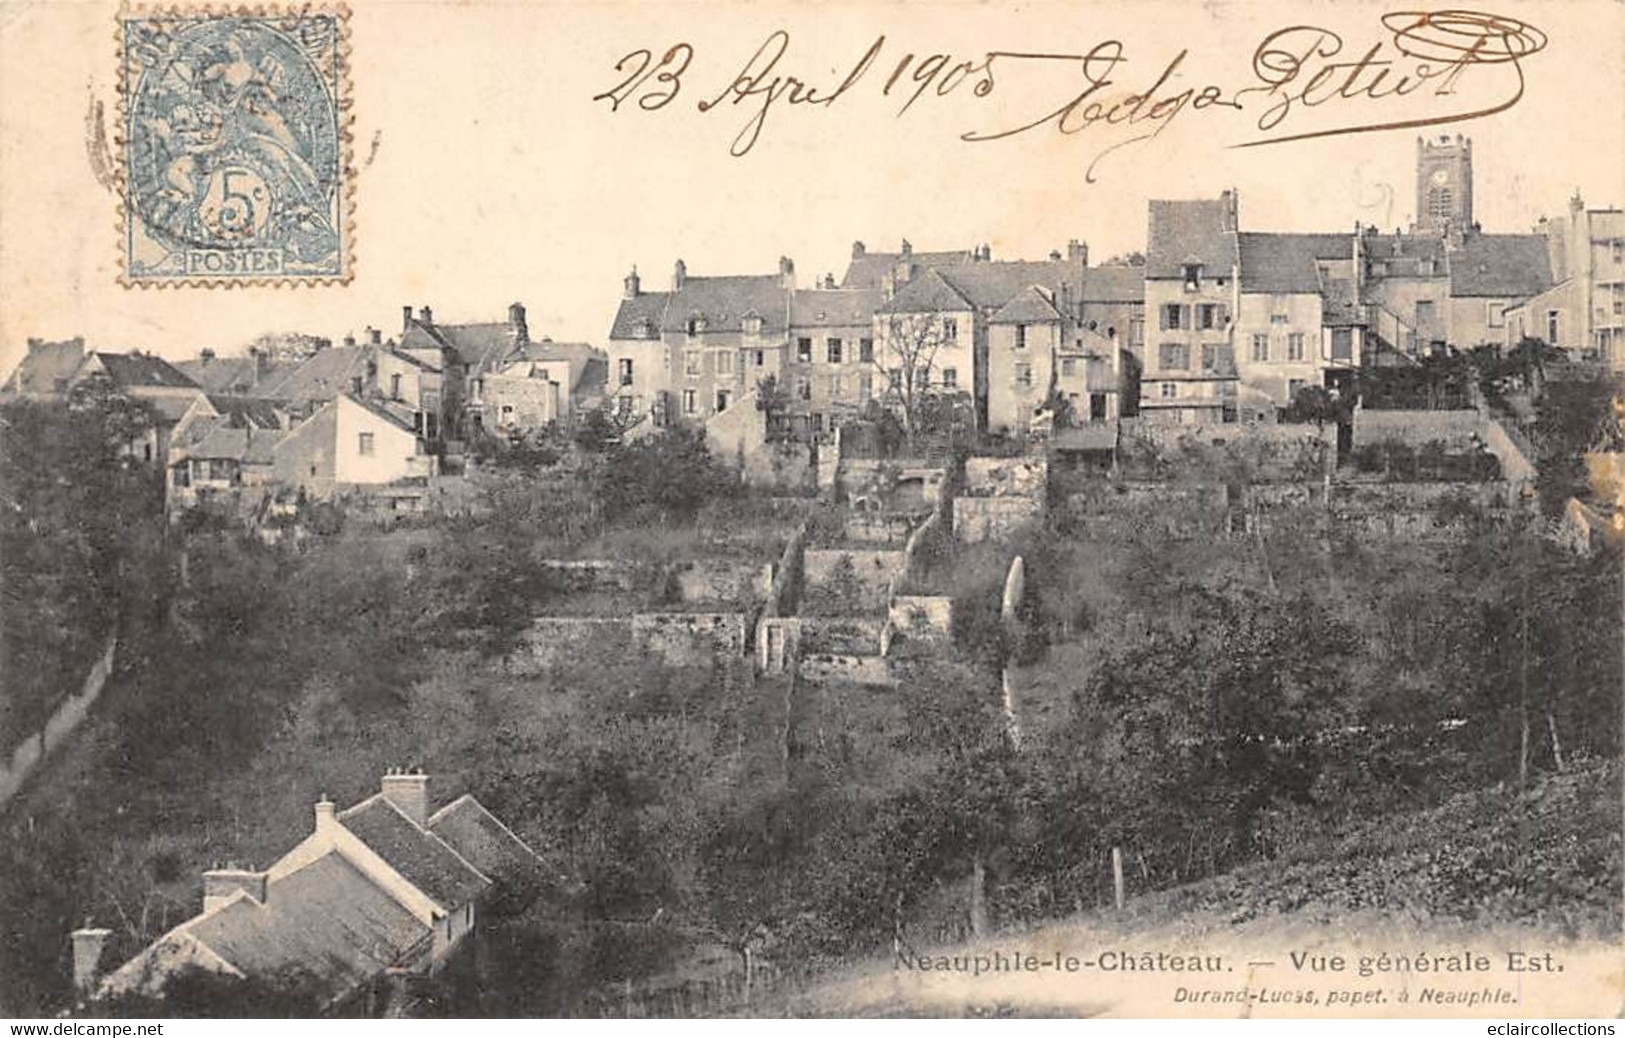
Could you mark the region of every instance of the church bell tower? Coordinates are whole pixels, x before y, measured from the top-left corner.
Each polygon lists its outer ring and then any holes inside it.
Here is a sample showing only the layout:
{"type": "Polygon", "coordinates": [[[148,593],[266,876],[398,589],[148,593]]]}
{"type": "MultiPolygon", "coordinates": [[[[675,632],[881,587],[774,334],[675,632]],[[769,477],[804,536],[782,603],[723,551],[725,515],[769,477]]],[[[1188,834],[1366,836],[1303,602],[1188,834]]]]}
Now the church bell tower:
{"type": "Polygon", "coordinates": [[[1439,234],[1457,242],[1473,227],[1471,141],[1458,134],[1454,138],[1442,136],[1435,140],[1417,139],[1416,198],[1416,216],[1414,228],[1418,233],[1439,234]]]}

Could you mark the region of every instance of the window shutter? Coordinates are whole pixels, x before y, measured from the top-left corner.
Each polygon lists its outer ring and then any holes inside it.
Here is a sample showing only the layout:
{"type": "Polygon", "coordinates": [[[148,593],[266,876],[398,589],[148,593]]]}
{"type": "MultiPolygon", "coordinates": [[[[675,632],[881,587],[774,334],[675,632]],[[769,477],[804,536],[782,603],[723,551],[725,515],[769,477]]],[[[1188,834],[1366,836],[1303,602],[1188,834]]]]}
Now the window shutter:
{"type": "Polygon", "coordinates": [[[1189,330],[1192,326],[1192,306],[1183,303],[1180,307],[1180,328],[1183,330],[1189,330]]]}

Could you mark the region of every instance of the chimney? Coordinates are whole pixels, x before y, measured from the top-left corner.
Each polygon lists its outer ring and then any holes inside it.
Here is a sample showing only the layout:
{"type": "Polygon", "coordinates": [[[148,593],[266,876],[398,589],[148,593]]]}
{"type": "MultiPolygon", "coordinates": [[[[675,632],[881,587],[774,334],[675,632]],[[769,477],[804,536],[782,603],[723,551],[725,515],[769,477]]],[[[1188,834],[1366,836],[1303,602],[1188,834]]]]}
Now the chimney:
{"type": "Polygon", "coordinates": [[[270,368],[271,356],[267,350],[257,347],[251,347],[249,353],[254,362],[254,370],[256,382],[267,374],[270,368]]]}
{"type": "Polygon", "coordinates": [[[208,912],[223,905],[239,891],[243,891],[260,904],[265,904],[267,888],[267,873],[254,871],[233,866],[209,869],[203,873],[203,911],[208,912]]]}
{"type": "Polygon", "coordinates": [[[523,304],[519,302],[515,302],[509,305],[509,322],[514,340],[517,345],[525,345],[530,341],[526,316],[526,310],[523,304]]]}
{"type": "Polygon", "coordinates": [[[381,345],[382,341],[380,329],[375,328],[368,326],[366,330],[370,345],[381,345]]]}
{"type": "Polygon", "coordinates": [[[904,257],[912,257],[912,245],[906,238],[901,241],[900,254],[904,257]]]}
{"type": "Polygon", "coordinates": [[[837,286],[832,273],[825,273],[821,286],[824,290],[834,290],[837,286]]]}
{"type": "Polygon", "coordinates": [[[215,351],[211,348],[205,347],[200,352],[200,359],[202,364],[206,366],[214,360],[216,356],[215,351]]]}
{"type": "Polygon", "coordinates": [[[1089,250],[1086,242],[1076,239],[1068,241],[1068,248],[1067,252],[1069,261],[1081,267],[1087,267],[1089,260],[1089,250]]]}
{"type": "Polygon", "coordinates": [[[412,307],[408,304],[402,304],[402,326],[403,334],[410,329],[412,322],[412,307]]]}
{"type": "Polygon", "coordinates": [[[433,325],[433,316],[431,308],[427,305],[423,305],[419,310],[420,318],[420,322],[425,325],[433,325]]]}
{"type": "Polygon", "coordinates": [[[1050,262],[1060,262],[1062,259],[1062,253],[1058,250],[1051,250],[1048,257],[1050,262]]]}
{"type": "Polygon", "coordinates": [[[324,793],[316,803],[314,809],[315,827],[314,832],[319,833],[324,832],[336,824],[336,808],[334,804],[324,793]]]}
{"type": "Polygon", "coordinates": [[[108,929],[91,927],[87,918],[85,927],[71,932],[73,951],[73,980],[75,991],[81,999],[88,998],[93,992],[100,978],[100,964],[107,940],[112,932],[108,929]]]}
{"type": "Polygon", "coordinates": [[[793,262],[789,257],[781,256],[779,260],[779,277],[783,288],[787,290],[793,290],[795,286],[795,275],[793,262]]]}
{"type": "Polygon", "coordinates": [[[44,339],[37,337],[29,337],[27,341],[28,352],[32,353],[44,347],[44,339]]]}
{"type": "Polygon", "coordinates": [[[853,241],[851,249],[851,258],[856,259],[863,258],[866,254],[866,249],[865,244],[861,241],[853,241]]]}
{"type": "Polygon", "coordinates": [[[1569,207],[1571,214],[1577,214],[1584,210],[1584,202],[1578,186],[1573,195],[1569,201],[1569,207]]]}
{"type": "Polygon", "coordinates": [[[356,339],[353,333],[348,333],[344,336],[343,345],[348,348],[353,348],[356,344],[356,339]]]}
{"type": "Polygon", "coordinates": [[[682,291],[686,282],[686,263],[680,258],[675,261],[672,280],[672,291],[682,291]]]}
{"type": "Polygon", "coordinates": [[[640,295],[641,285],[635,264],[629,273],[623,280],[624,291],[623,298],[628,299],[635,299],[640,295]]]}
{"type": "Polygon", "coordinates": [[[392,769],[381,780],[381,794],[405,815],[421,826],[426,825],[429,813],[428,776],[420,770],[392,769]]]}

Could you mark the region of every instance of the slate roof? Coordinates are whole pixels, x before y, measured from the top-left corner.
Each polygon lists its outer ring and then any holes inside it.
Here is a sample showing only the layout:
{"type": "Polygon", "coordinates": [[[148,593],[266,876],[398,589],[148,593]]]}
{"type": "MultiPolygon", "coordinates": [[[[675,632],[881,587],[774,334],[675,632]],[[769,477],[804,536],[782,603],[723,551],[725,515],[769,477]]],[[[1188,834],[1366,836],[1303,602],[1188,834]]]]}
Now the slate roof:
{"type": "Polygon", "coordinates": [[[1080,300],[1084,302],[1110,303],[1115,302],[1144,302],[1145,268],[1136,266],[1114,264],[1105,266],[1084,268],[1081,274],[1080,300]]]}
{"type": "Polygon", "coordinates": [[[253,397],[209,394],[208,398],[210,405],[221,415],[229,419],[231,426],[241,428],[252,427],[258,429],[280,429],[283,424],[282,416],[274,403],[269,400],[253,397]]]}
{"type": "Polygon", "coordinates": [[[337,820],[414,886],[447,910],[472,902],[490,885],[490,881],[440,839],[408,818],[380,793],[340,813],[337,820]]]}
{"type": "Polygon", "coordinates": [[[1036,286],[1030,286],[1015,295],[989,319],[992,324],[1003,324],[1053,323],[1061,321],[1062,317],[1043,292],[1036,286]]]}
{"type": "MultiPolygon", "coordinates": [[[[845,289],[879,289],[886,275],[904,258],[903,253],[867,252],[863,255],[852,258],[839,287],[845,289]]],[[[911,251],[907,259],[915,267],[916,277],[920,271],[971,262],[972,256],[971,250],[931,252],[911,251]]]]}
{"type": "Polygon", "coordinates": [[[1442,237],[1412,234],[1394,235],[1368,234],[1361,237],[1361,250],[1368,273],[1373,280],[1380,280],[1385,277],[1445,277],[1445,243],[1442,237]],[[1432,260],[1432,273],[1424,275],[1422,269],[1422,260],[1432,260]],[[1386,272],[1380,274],[1374,269],[1375,263],[1383,263],[1386,272]]]}
{"type": "Polygon", "coordinates": [[[208,459],[224,459],[263,464],[271,464],[273,448],[285,438],[286,432],[282,430],[258,430],[230,426],[225,418],[214,418],[193,428],[185,443],[177,446],[173,456],[173,462],[189,458],[208,459]]]}
{"type": "Polygon", "coordinates": [[[993,310],[1003,306],[1026,288],[1036,285],[1057,292],[1064,284],[1075,297],[1078,290],[1082,266],[1066,261],[979,261],[941,268],[937,272],[978,309],[993,310]]]}
{"type": "Polygon", "coordinates": [[[610,331],[610,339],[639,339],[638,326],[647,320],[654,333],[653,338],[657,338],[664,322],[664,312],[669,302],[670,292],[645,292],[631,298],[623,298],[620,303],[610,331]]]}
{"type": "Polygon", "coordinates": [[[1240,260],[1241,291],[1246,292],[1299,294],[1320,292],[1322,287],[1318,267],[1320,261],[1346,261],[1352,259],[1352,234],[1254,233],[1244,232],[1237,235],[1240,260]]]}
{"type": "Polygon", "coordinates": [[[683,332],[691,315],[698,314],[705,316],[707,332],[741,332],[743,317],[753,314],[762,318],[763,336],[783,335],[786,329],[788,295],[778,274],[770,275],[751,275],[687,277],[682,289],[670,293],[669,303],[664,312],[662,331],[683,332]]]}
{"type": "Polygon", "coordinates": [[[200,388],[197,383],[163,359],[147,354],[98,352],[93,354],[114,383],[122,388],[144,387],[191,388],[200,388]]]}
{"type": "Polygon", "coordinates": [[[1546,236],[1531,234],[1474,234],[1467,237],[1458,248],[1448,254],[1452,297],[1508,297],[1522,299],[1543,292],[1553,284],[1546,236]]]}
{"type": "Polygon", "coordinates": [[[863,325],[872,326],[873,314],[881,303],[880,290],[871,288],[855,289],[842,288],[838,289],[799,289],[790,295],[790,325],[795,328],[813,328],[863,325]]]}
{"type": "Polygon", "coordinates": [[[184,931],[247,976],[270,979],[296,970],[325,985],[327,999],[338,998],[392,966],[408,963],[431,936],[431,930],[336,852],[330,852],[310,864],[268,884],[266,901],[262,904],[245,895],[184,925],[184,931]]]}
{"type": "Polygon", "coordinates": [[[375,400],[347,393],[341,395],[379,417],[388,421],[404,431],[417,434],[411,415],[415,412],[403,405],[394,405],[400,407],[399,411],[392,408],[393,402],[375,400]]]}
{"type": "Polygon", "coordinates": [[[67,382],[84,359],[84,343],[81,338],[59,342],[30,342],[28,351],[5,385],[6,392],[56,393],[58,379],[67,382]]]}
{"type": "Polygon", "coordinates": [[[484,875],[504,884],[536,878],[540,862],[533,850],[486,809],[471,795],[465,794],[435,812],[428,820],[428,830],[440,838],[484,875]]]}
{"type": "Polygon", "coordinates": [[[880,306],[876,312],[888,314],[955,312],[973,310],[974,305],[937,270],[928,270],[903,286],[891,299],[880,306]]]}
{"type": "Polygon", "coordinates": [[[434,325],[435,329],[448,342],[467,368],[467,375],[472,378],[484,374],[501,361],[516,346],[513,326],[506,322],[488,322],[484,323],[453,325],[434,325]]]}
{"type": "Polygon", "coordinates": [[[264,381],[253,391],[256,397],[302,404],[329,401],[352,389],[352,377],[365,375],[367,361],[377,347],[368,345],[332,347],[320,350],[300,365],[276,378],[264,381]]]}
{"type": "Polygon", "coordinates": [[[1183,278],[1186,263],[1200,263],[1208,276],[1229,276],[1236,253],[1235,233],[1227,228],[1227,202],[1223,199],[1203,200],[1150,200],[1146,277],[1162,279],[1183,278]]]}
{"type": "Polygon", "coordinates": [[[252,388],[259,379],[257,358],[251,357],[215,357],[190,359],[177,362],[174,366],[206,391],[212,394],[252,388]]]}

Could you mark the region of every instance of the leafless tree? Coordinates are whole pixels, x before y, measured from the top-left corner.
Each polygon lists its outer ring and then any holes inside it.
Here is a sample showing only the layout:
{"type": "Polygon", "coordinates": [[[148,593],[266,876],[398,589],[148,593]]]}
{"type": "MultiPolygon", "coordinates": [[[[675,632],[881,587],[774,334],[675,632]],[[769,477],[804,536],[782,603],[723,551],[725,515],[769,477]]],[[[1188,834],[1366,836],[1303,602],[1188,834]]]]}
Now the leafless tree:
{"type": "Polygon", "coordinates": [[[956,329],[951,320],[938,313],[902,313],[888,315],[883,319],[881,348],[875,354],[875,364],[890,384],[890,392],[900,407],[906,436],[912,446],[920,426],[936,377],[937,356],[943,348],[956,341],[956,329]]]}

